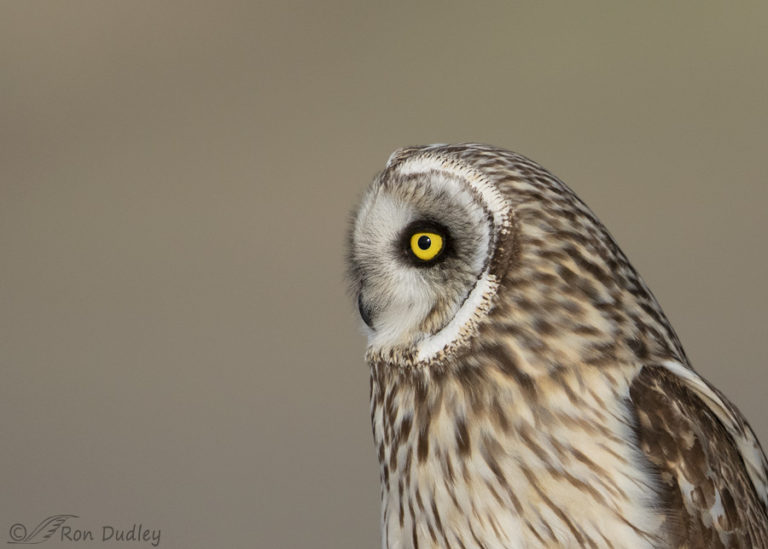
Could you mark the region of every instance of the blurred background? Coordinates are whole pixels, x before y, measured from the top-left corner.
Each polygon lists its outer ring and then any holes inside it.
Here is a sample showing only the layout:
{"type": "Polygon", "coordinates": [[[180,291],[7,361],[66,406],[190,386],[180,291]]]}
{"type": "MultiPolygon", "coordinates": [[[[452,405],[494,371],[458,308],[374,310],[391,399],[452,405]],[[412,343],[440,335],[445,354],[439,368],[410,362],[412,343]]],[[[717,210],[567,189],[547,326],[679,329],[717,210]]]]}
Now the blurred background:
{"type": "MultiPolygon", "coordinates": [[[[68,514],[71,529],[132,528],[161,529],[160,547],[362,548],[379,546],[378,468],[370,434],[365,343],[344,284],[344,244],[349,215],[365,187],[395,148],[413,143],[479,141],[504,146],[536,159],[575,189],[610,229],[664,306],[695,366],[739,406],[767,445],[766,391],[768,178],[768,2],[540,3],[509,4],[310,2],[72,2],[3,2],[0,14],[0,543],[16,522],[30,530],[48,515],[68,514]]],[[[64,544],[57,533],[47,545],[64,544]]]]}

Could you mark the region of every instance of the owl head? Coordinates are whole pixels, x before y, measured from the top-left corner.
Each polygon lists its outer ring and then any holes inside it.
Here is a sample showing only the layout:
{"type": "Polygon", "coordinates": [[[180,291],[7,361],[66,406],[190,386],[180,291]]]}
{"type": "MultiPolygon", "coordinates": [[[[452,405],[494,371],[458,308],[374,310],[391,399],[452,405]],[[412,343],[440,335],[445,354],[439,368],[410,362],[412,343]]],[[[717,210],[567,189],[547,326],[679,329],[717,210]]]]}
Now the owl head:
{"type": "Polygon", "coordinates": [[[399,149],[390,158],[384,170],[375,179],[363,198],[354,220],[350,236],[349,273],[359,310],[368,335],[370,348],[384,351],[393,350],[422,359],[435,354],[456,339],[464,325],[490,305],[488,298],[508,257],[510,249],[501,244],[510,233],[509,211],[501,192],[478,170],[444,153],[443,146],[399,149]]]}
{"type": "MultiPolygon", "coordinates": [[[[368,338],[368,352],[400,364],[424,363],[446,357],[459,348],[465,347],[485,324],[500,328],[522,348],[539,345],[543,349],[558,349],[554,338],[571,338],[563,348],[588,351],[602,346],[635,348],[647,341],[666,341],[667,350],[677,348],[676,339],[654,299],[600,222],[569,188],[537,164],[515,153],[484,144],[414,146],[395,151],[363,196],[350,230],[348,265],[350,283],[368,338]]],[[[565,359],[552,356],[550,363],[565,359]]]]}

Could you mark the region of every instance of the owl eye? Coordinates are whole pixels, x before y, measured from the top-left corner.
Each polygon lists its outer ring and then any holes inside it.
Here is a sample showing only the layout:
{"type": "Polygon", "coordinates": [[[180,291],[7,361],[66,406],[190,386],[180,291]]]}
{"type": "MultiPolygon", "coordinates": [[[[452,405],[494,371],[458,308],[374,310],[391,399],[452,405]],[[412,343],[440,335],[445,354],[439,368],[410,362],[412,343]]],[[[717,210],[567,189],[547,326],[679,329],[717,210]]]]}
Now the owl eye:
{"type": "Polygon", "coordinates": [[[431,261],[439,256],[444,248],[444,239],[442,235],[436,232],[426,231],[419,231],[413,233],[410,238],[410,250],[413,255],[420,260],[426,262],[431,261]]]}

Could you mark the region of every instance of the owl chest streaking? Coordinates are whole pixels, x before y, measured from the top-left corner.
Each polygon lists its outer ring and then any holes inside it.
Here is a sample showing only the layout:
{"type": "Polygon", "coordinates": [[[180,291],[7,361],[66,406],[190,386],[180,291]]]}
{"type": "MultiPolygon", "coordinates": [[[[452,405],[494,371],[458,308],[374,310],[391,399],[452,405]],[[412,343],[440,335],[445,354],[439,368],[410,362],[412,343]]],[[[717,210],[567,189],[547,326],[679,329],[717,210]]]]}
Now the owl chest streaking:
{"type": "Polygon", "coordinates": [[[691,368],[679,341],[655,299],[598,219],[562,182],[526,158],[498,148],[472,144],[406,148],[395,152],[361,201],[350,236],[349,263],[350,280],[368,336],[367,361],[371,368],[371,414],[381,477],[383,548],[631,547],[768,547],[768,476],[765,457],[750,427],[733,405],[691,368]]]}

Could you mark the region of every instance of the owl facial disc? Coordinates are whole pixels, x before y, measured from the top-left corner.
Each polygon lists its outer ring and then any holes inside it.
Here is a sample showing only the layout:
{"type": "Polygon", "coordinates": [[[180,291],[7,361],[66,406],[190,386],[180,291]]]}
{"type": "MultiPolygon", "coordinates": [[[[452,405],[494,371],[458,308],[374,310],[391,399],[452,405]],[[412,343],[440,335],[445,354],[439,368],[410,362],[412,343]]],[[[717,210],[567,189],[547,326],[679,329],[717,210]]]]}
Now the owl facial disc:
{"type": "Polygon", "coordinates": [[[500,192],[474,169],[426,147],[416,154],[404,157],[396,152],[365,194],[355,219],[351,237],[350,276],[368,337],[369,351],[384,353],[396,352],[413,357],[414,362],[424,362],[456,346],[469,335],[475,322],[487,312],[499,278],[491,270],[491,261],[500,232],[509,226],[509,208],[500,192]]]}

